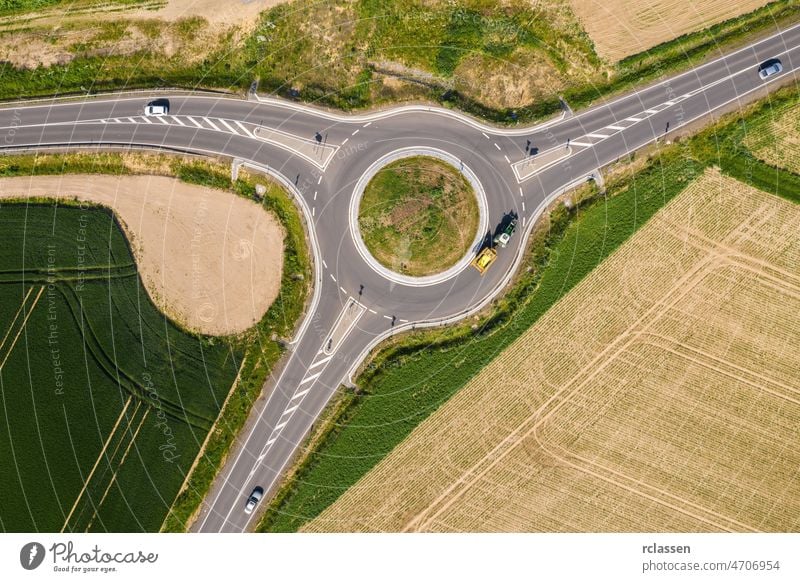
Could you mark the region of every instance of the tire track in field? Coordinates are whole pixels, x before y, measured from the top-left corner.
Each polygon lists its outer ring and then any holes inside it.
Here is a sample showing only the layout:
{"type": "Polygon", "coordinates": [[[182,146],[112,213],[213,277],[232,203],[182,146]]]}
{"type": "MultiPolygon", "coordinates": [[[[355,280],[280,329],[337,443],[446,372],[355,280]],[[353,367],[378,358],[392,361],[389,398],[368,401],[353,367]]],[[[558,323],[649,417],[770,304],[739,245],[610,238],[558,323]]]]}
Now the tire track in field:
{"type": "Polygon", "coordinates": [[[124,452],[122,457],[119,462],[99,502],[95,508],[92,516],[84,532],[89,532],[99,511],[103,504],[111,488],[114,484],[116,482],[118,473],[122,467],[148,415],[152,408],[148,407],[147,408],[131,438],[124,452]]]}
{"type": "Polygon", "coordinates": [[[41,286],[39,291],[30,307],[27,311],[23,321],[4,357],[2,362],[0,362],[0,371],[1,371],[13,351],[16,344],[26,325],[29,318],[33,312],[45,288],[44,286],[41,286]]]}
{"type": "Polygon", "coordinates": [[[92,478],[94,473],[103,457],[106,450],[132,400],[133,396],[129,396],[117,420],[105,442],[102,449],[95,462],[88,476],[84,482],[84,484],[75,501],[59,533],[63,533],[67,527],[72,516],[86,490],[88,485],[92,478]]]}
{"type": "MultiPolygon", "coordinates": [[[[120,449],[125,442],[125,436],[130,433],[131,424],[135,421],[137,415],[142,405],[142,401],[136,398],[136,403],[134,408],[130,415],[125,416],[126,421],[123,427],[116,431],[119,435],[119,439],[117,440],[113,450],[109,455],[105,455],[105,462],[101,470],[93,477],[92,481],[102,483],[120,449]]],[[[86,495],[89,499],[89,503],[82,505],[71,521],[76,524],[80,523],[85,511],[89,508],[93,507],[92,496],[91,492],[86,495]]]]}
{"type": "MultiPolygon", "coordinates": [[[[533,435],[542,447],[538,432],[539,428],[588,382],[611,363],[645,331],[669,309],[673,308],[707,273],[708,268],[718,266],[720,262],[729,258],[727,252],[719,253],[726,245],[735,244],[748,227],[752,228],[771,217],[762,215],[741,223],[720,241],[715,241],[691,229],[685,232],[691,237],[697,234],[703,240],[694,244],[707,254],[673,283],[661,299],[657,300],[635,321],[536,411],[493,449],[464,473],[410,522],[402,531],[420,531],[425,529],[459,499],[526,438],[533,435]]],[[[696,508],[752,531],[750,527],[700,506],[696,508]]],[[[720,524],[703,518],[690,512],[683,512],[697,519],[709,523],[722,530],[728,529],[720,524]]],[[[651,488],[688,505],[695,506],[691,503],[656,487],[651,488]]],[[[631,487],[630,491],[649,498],[651,497],[631,487]]],[[[553,453],[555,459],[572,464],[553,453]]],[[[668,221],[662,219],[661,223],[666,226],[668,221]]]]}
{"type": "Polygon", "coordinates": [[[24,308],[28,298],[34,288],[29,286],[28,291],[25,295],[21,304],[13,319],[9,324],[8,328],[5,335],[0,343],[0,351],[1,351],[6,342],[8,337],[11,333],[18,318],[20,314],[24,308]]]}
{"type": "MultiPolygon", "coordinates": [[[[570,393],[577,390],[613,361],[632,340],[631,336],[639,325],[656,313],[660,313],[662,300],[657,301],[582,368],[578,372],[493,449],[466,471],[408,524],[403,531],[419,531],[423,530],[502,460],[540,424],[544,422],[565,403],[569,400],[570,393]]],[[[677,280],[671,290],[677,289],[703,270],[705,264],[710,262],[710,258],[702,259],[677,280]]]]}

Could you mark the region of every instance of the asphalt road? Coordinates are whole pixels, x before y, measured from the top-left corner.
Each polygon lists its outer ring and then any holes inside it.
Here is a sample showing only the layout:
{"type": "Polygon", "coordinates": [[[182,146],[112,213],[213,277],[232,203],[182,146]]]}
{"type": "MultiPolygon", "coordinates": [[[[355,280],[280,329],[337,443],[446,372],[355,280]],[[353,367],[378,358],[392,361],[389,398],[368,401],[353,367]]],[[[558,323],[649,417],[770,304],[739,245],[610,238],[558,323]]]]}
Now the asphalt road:
{"type": "Polygon", "coordinates": [[[480,308],[504,287],[516,265],[531,225],[553,197],[617,159],[727,105],[745,102],[766,85],[756,73],[759,62],[779,56],[785,71],[769,83],[793,77],[796,64],[800,64],[800,27],[794,27],[676,77],[599,105],[581,113],[535,127],[503,130],[482,125],[469,117],[434,107],[408,107],[359,116],[341,116],[278,99],[261,101],[197,95],[123,95],[10,106],[0,110],[0,150],[136,145],[237,158],[279,178],[295,194],[309,224],[315,258],[316,284],[311,308],[292,344],[291,351],[279,377],[270,379],[245,428],[204,504],[194,529],[203,532],[239,532],[254,527],[258,512],[248,516],[243,510],[248,495],[257,484],[270,493],[330,398],[375,344],[400,330],[454,320],[480,308]],[[522,229],[483,277],[470,266],[448,279],[422,286],[386,279],[359,253],[350,227],[348,210],[356,182],[376,161],[402,148],[434,148],[455,157],[477,176],[487,196],[490,236],[509,213],[517,214],[522,229]],[[159,119],[142,117],[143,105],[156,97],[170,100],[170,116],[159,119]],[[532,174],[529,166],[540,155],[568,146],[570,155],[532,174]],[[268,142],[256,137],[256,128],[270,128],[279,139],[268,142]]]}

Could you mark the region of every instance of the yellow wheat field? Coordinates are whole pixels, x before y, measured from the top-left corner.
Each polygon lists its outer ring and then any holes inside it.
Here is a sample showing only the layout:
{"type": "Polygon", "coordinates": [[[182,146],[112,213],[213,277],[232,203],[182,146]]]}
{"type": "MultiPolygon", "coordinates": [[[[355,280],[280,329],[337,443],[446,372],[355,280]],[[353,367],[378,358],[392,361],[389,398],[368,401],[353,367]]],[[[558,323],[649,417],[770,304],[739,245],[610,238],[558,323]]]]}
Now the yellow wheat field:
{"type": "Polygon", "coordinates": [[[800,531],[800,250],[800,208],[710,170],[678,196],[448,402],[424,422],[386,458],[305,529],[315,531],[800,531]]]}
{"type": "Polygon", "coordinates": [[[800,174],[800,103],[786,107],[779,107],[770,113],[770,118],[766,118],[748,126],[744,143],[753,155],[771,165],[800,174]]]}
{"type": "Polygon", "coordinates": [[[594,44],[598,54],[612,63],[688,33],[697,31],[717,23],[752,11],[768,3],[768,0],[701,0],[690,2],[683,0],[569,0],[572,7],[594,44]]]}

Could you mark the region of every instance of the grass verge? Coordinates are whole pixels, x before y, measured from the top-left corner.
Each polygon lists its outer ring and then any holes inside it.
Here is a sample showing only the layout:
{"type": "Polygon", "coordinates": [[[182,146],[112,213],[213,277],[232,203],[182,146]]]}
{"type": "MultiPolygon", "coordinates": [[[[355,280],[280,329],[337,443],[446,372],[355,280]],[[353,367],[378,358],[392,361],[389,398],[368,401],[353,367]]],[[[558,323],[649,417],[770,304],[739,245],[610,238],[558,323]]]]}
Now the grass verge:
{"type": "Polygon", "coordinates": [[[406,275],[423,276],[445,271],[466,254],[475,238],[479,217],[476,197],[471,185],[457,169],[440,160],[424,156],[415,156],[395,161],[380,169],[366,186],[359,207],[359,227],[366,246],[372,254],[383,266],[406,275]]]}

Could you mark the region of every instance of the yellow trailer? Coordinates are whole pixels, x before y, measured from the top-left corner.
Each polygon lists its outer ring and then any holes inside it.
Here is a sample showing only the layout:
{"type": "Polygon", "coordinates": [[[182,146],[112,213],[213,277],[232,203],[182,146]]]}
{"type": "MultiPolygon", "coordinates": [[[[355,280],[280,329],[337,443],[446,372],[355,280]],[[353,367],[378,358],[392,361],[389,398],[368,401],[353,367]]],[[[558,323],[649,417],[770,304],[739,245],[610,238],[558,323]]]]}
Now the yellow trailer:
{"type": "Polygon", "coordinates": [[[482,276],[485,272],[497,258],[497,254],[496,250],[490,247],[485,247],[474,259],[471,264],[478,270],[482,276]]]}

